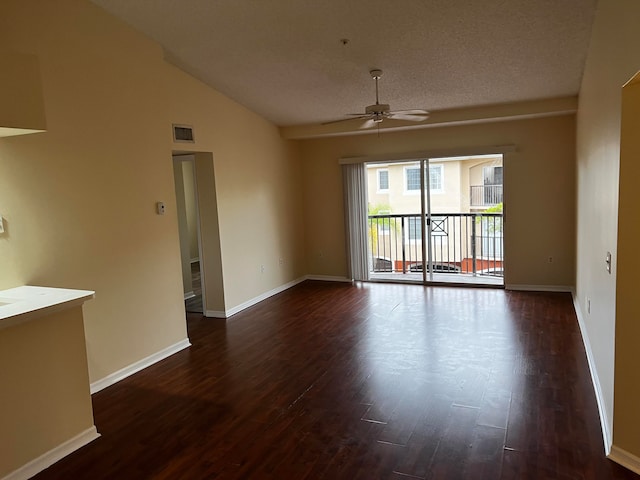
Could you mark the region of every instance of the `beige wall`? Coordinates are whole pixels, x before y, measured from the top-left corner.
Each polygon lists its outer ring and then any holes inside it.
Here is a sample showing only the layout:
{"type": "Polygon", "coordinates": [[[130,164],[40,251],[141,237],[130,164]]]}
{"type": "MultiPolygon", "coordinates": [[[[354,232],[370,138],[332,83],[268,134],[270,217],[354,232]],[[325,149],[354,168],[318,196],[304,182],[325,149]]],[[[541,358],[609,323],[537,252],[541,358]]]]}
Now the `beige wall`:
{"type": "Polygon", "coordinates": [[[197,260],[199,256],[197,224],[196,194],[195,189],[195,179],[194,162],[182,162],[183,175],[185,198],[185,206],[188,231],[190,261],[197,260]]]}
{"type": "MultiPolygon", "coordinates": [[[[625,228],[622,222],[637,221],[637,213],[633,220],[628,216],[618,216],[618,196],[620,165],[620,140],[621,88],[640,69],[640,50],[637,46],[637,19],[640,15],[640,4],[632,0],[621,0],[613,2],[599,2],[581,89],[577,127],[577,263],[576,294],[590,343],[605,416],[605,422],[609,435],[613,426],[614,444],[618,441],[618,428],[623,429],[625,424],[637,433],[640,421],[636,416],[627,418],[614,412],[614,368],[616,316],[616,280],[618,261],[617,235],[618,227],[625,228]],[[613,252],[613,270],[610,276],[606,271],[604,262],[607,251],[613,252]],[[586,307],[590,298],[590,314],[586,307]]],[[[615,365],[616,380],[627,375],[638,377],[623,365],[615,365]]],[[[624,443],[624,447],[640,457],[640,445],[624,443]]],[[[622,282],[630,281],[627,277],[617,281],[619,289],[622,282]]],[[[629,340],[637,344],[638,337],[629,340]]]]}
{"type": "Polygon", "coordinates": [[[4,1],[0,29],[4,47],[38,55],[48,128],[46,133],[0,139],[0,212],[7,217],[8,231],[0,242],[0,288],[29,284],[96,290],[96,299],[86,306],[85,315],[90,377],[93,382],[186,338],[171,153],[171,136],[166,109],[166,89],[161,81],[165,68],[160,47],[86,2],[69,0],[58,2],[4,1]],[[165,201],[168,214],[159,217],[154,209],[156,201],[165,201]]]}
{"type": "Polygon", "coordinates": [[[64,311],[33,319],[25,323],[0,330],[0,383],[2,387],[0,417],[0,478],[81,433],[93,428],[93,415],[88,383],[87,360],[83,326],[82,307],[78,306],[64,311]]]}
{"type": "Polygon", "coordinates": [[[197,186],[199,211],[201,216],[202,255],[201,262],[201,274],[204,279],[203,303],[204,313],[211,316],[213,311],[218,316],[224,316],[225,308],[224,279],[222,261],[219,220],[214,162],[212,154],[208,153],[196,153],[195,158],[195,175],[197,186]]]}
{"type": "Polygon", "coordinates": [[[38,59],[36,55],[14,52],[4,52],[0,42],[0,106],[0,136],[46,130],[46,122],[39,69],[38,59]]]}
{"type": "Polygon", "coordinates": [[[574,148],[575,117],[569,115],[548,118],[382,134],[380,138],[370,135],[331,138],[302,141],[304,180],[305,217],[310,219],[305,225],[305,239],[309,274],[319,275],[347,276],[341,171],[338,162],[340,158],[416,152],[432,149],[450,149],[478,146],[516,144],[518,151],[504,155],[505,202],[508,213],[505,228],[506,284],[517,285],[572,286],[574,282],[575,194],[574,184],[575,152],[574,148]],[[550,256],[554,259],[552,264],[547,263],[550,256]]]}
{"type": "Polygon", "coordinates": [[[38,55],[48,128],[47,133],[0,139],[0,212],[6,219],[7,233],[0,238],[0,289],[29,284],[96,290],[96,299],[87,305],[85,315],[90,378],[95,381],[185,339],[186,332],[171,150],[183,150],[184,144],[171,144],[171,123],[194,124],[197,141],[192,150],[213,153],[217,199],[224,270],[224,306],[227,310],[295,279],[305,273],[303,249],[298,152],[293,142],[282,140],[275,126],[164,62],[161,47],[90,3],[80,0],[46,2],[16,0],[4,2],[0,23],[0,42],[4,48],[38,55]],[[165,201],[168,214],[156,215],[155,202],[165,201]]]}
{"type": "Polygon", "coordinates": [[[199,259],[198,220],[196,204],[195,172],[194,163],[195,159],[194,155],[175,155],[174,160],[174,177],[176,196],[176,210],[178,223],[183,283],[183,288],[185,295],[193,293],[191,262],[199,259]]]}
{"type": "Polygon", "coordinates": [[[183,290],[186,296],[193,293],[191,265],[189,230],[188,226],[187,217],[186,200],[184,174],[182,156],[173,156],[174,181],[176,196],[176,213],[178,225],[180,246],[180,252],[182,271],[183,290]]]}
{"type": "Polygon", "coordinates": [[[175,68],[167,66],[167,81],[169,85],[182,85],[173,89],[169,104],[171,122],[194,126],[196,145],[174,144],[174,149],[204,152],[212,152],[215,175],[216,196],[224,277],[224,291],[225,309],[230,310],[266,292],[303,276],[305,272],[303,241],[303,212],[300,200],[302,193],[300,174],[299,150],[295,142],[282,140],[277,127],[175,68]]]}

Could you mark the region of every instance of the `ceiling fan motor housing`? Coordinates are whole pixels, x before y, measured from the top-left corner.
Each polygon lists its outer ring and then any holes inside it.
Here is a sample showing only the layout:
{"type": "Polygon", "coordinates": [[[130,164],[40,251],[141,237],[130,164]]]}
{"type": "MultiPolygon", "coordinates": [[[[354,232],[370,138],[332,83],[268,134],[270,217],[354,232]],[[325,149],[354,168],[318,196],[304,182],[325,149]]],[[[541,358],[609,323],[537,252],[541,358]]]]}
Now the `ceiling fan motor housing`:
{"type": "Polygon", "coordinates": [[[389,104],[373,104],[375,105],[371,105],[367,106],[365,110],[366,114],[375,115],[379,114],[380,115],[386,114],[390,111],[390,107],[389,104]]]}

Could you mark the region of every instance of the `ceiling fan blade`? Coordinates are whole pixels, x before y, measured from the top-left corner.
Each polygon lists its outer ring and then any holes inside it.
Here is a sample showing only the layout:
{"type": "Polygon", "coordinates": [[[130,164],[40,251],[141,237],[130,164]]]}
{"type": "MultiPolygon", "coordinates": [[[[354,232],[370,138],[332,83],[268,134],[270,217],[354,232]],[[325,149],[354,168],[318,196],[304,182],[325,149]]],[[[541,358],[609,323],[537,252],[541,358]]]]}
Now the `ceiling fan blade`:
{"type": "Polygon", "coordinates": [[[419,115],[403,114],[393,113],[388,116],[388,118],[396,120],[403,120],[408,121],[419,122],[424,121],[428,119],[428,115],[419,115]]]}
{"type": "Polygon", "coordinates": [[[362,123],[363,124],[359,126],[359,129],[367,129],[372,127],[378,124],[380,122],[375,122],[373,119],[369,118],[369,119],[362,123]]]}
{"type": "Polygon", "coordinates": [[[393,114],[399,114],[418,115],[426,115],[428,116],[430,112],[427,111],[422,109],[413,109],[409,110],[399,110],[391,111],[388,113],[393,114]]]}
{"type": "Polygon", "coordinates": [[[325,122],[323,122],[322,125],[326,125],[338,123],[351,121],[360,119],[364,119],[369,118],[369,115],[359,114],[352,114],[355,115],[350,118],[346,118],[325,122]]]}

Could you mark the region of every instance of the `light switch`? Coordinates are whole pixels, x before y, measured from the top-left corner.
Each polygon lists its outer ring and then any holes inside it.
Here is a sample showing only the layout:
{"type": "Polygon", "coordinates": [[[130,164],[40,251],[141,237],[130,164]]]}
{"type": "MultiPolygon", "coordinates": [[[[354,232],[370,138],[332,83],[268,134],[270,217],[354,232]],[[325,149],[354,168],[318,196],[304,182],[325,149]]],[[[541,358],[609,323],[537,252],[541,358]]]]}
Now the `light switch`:
{"type": "Polygon", "coordinates": [[[164,202],[157,202],[156,206],[157,208],[157,214],[160,215],[164,215],[165,213],[165,206],[164,202]]]}
{"type": "Polygon", "coordinates": [[[605,261],[606,265],[606,269],[609,274],[611,274],[612,262],[612,256],[611,252],[607,252],[605,261]]]}

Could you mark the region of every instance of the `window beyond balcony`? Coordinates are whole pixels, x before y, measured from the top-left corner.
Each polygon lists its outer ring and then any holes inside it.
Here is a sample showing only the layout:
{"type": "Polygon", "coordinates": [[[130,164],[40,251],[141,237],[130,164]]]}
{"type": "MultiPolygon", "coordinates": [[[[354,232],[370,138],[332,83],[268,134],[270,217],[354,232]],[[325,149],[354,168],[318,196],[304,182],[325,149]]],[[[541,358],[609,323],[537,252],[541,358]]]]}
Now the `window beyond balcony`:
{"type": "MultiPolygon", "coordinates": [[[[429,179],[430,193],[434,194],[444,193],[443,164],[436,164],[434,165],[429,165],[429,179]]],[[[420,193],[420,166],[410,166],[404,168],[405,182],[405,193],[420,193]]]]}
{"type": "Polygon", "coordinates": [[[389,193],[389,171],[386,169],[378,169],[377,172],[377,193],[389,193]]]}

